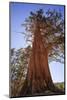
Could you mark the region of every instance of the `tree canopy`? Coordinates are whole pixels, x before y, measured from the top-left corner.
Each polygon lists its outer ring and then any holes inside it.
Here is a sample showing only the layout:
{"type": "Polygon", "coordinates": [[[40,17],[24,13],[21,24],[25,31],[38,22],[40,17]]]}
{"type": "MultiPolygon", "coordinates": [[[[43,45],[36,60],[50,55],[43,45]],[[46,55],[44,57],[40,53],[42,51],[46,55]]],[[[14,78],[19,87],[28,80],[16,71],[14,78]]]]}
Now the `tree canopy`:
{"type": "MultiPolygon", "coordinates": [[[[41,75],[41,79],[42,79],[43,76],[44,78],[44,80],[41,80],[36,81],[35,79],[36,86],[33,89],[37,90],[36,89],[36,87],[40,84],[40,85],[38,89],[40,89],[40,86],[44,86],[45,85],[40,83],[42,83],[46,82],[44,83],[49,86],[51,89],[53,85],[53,83],[50,75],[48,64],[48,59],[49,61],[49,62],[54,61],[64,62],[64,40],[65,38],[64,33],[65,35],[64,26],[64,18],[63,14],[59,11],[53,10],[48,10],[46,13],[42,10],[44,9],[40,9],[34,13],[32,12],[30,12],[30,16],[24,20],[26,21],[21,25],[25,27],[25,32],[23,33],[26,37],[27,42],[29,42],[36,44],[36,45],[34,45],[36,47],[32,49],[34,50],[32,50],[31,46],[29,46],[26,48],[21,48],[17,50],[13,48],[12,50],[11,48],[11,76],[10,74],[11,80],[11,92],[12,96],[16,96],[18,95],[20,90],[22,90],[21,88],[25,85],[23,85],[27,75],[28,75],[28,82],[30,83],[32,78],[32,82],[33,80],[32,76],[30,80],[30,77],[32,74],[33,71],[33,73],[35,72],[35,74],[33,74],[33,76],[37,75],[36,76],[36,78],[40,77],[41,75]],[[35,42],[35,43],[34,42],[34,36],[39,36],[38,33],[36,32],[42,33],[40,34],[40,36],[42,35],[43,38],[40,39],[44,39],[41,42],[36,41],[35,42]],[[43,50],[44,52],[43,54],[47,53],[48,54],[48,58],[46,61],[46,56],[42,57],[41,56],[42,53],[40,53],[40,56],[38,52],[39,48],[39,45],[40,44],[40,49],[41,51],[43,50]],[[44,47],[45,45],[45,48],[46,49],[41,49],[41,45],[42,47],[44,47]],[[34,60],[35,62],[37,66],[34,65],[34,60]],[[30,53],[34,54],[33,56],[29,55],[32,54],[30,53]],[[37,50],[35,50],[37,46],[38,45],[37,50]],[[40,31],[35,31],[38,29],[40,31]],[[43,42],[44,44],[43,46],[42,45],[42,44],[43,42]],[[38,34],[36,35],[35,35],[36,33],[38,34]],[[37,43],[37,42],[39,43],[39,44],[38,44],[37,43]],[[47,50],[47,52],[46,52],[45,51],[47,50]],[[36,62],[35,60],[36,57],[36,62]],[[38,64],[37,62],[38,60],[38,64]],[[47,61],[47,65],[46,63],[47,61]],[[40,82],[38,83],[36,82],[40,82]],[[35,58],[34,56],[35,55],[35,58]],[[47,77],[48,76],[50,77],[47,77]]],[[[25,87],[26,90],[28,88],[26,87],[25,87]]],[[[23,93],[24,91],[24,89],[23,88],[23,93]]],[[[33,83],[32,86],[33,88],[33,83]]],[[[37,40],[37,38],[35,39],[37,40]]],[[[27,85],[28,87],[28,84],[27,85]]]]}
{"type": "Polygon", "coordinates": [[[34,34],[36,30],[37,26],[38,27],[40,31],[42,36],[43,36],[43,40],[45,44],[44,45],[48,50],[48,52],[49,62],[54,61],[64,62],[64,33],[65,35],[64,31],[65,33],[64,28],[64,17],[62,13],[60,11],[52,10],[49,9],[45,14],[43,10],[44,9],[40,9],[34,13],[32,12],[30,12],[30,16],[24,20],[26,21],[21,25],[25,27],[26,32],[22,34],[25,34],[26,38],[27,41],[29,42],[33,42],[34,40],[34,34]]]}

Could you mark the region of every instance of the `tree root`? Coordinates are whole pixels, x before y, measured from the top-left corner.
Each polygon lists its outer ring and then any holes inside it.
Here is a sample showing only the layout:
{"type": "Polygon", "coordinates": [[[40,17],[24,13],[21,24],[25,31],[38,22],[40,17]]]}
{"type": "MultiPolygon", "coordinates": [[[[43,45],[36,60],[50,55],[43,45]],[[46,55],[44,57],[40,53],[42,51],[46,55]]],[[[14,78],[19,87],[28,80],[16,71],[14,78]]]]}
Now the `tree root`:
{"type": "MultiPolygon", "coordinates": [[[[33,96],[34,94],[34,97],[37,93],[38,96],[41,92],[42,95],[42,92],[45,96],[47,94],[43,93],[48,90],[52,92],[53,94],[57,95],[61,95],[65,94],[65,91],[61,90],[63,89],[60,89],[53,84],[53,83],[47,87],[45,88],[47,89],[43,89],[40,91],[36,91],[36,93],[31,92],[33,91],[32,90],[31,86],[28,86],[28,83],[26,79],[24,83],[24,84],[19,94],[19,98],[20,97],[24,96],[22,97],[29,96],[33,96]]],[[[50,95],[48,92],[47,95],[50,95]]]]}

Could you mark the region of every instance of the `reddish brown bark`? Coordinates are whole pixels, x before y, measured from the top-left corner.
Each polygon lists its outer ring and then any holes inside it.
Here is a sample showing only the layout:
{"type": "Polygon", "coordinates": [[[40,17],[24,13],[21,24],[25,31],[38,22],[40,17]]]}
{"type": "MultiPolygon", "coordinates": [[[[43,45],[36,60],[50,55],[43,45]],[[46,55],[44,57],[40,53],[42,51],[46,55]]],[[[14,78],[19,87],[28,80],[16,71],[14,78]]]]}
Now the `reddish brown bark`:
{"type": "Polygon", "coordinates": [[[28,71],[29,69],[28,76],[28,80],[32,80],[32,92],[41,91],[39,90],[47,86],[49,79],[52,83],[52,81],[49,69],[48,64],[48,53],[46,48],[45,48],[41,34],[38,32],[39,34],[36,33],[34,39],[33,45],[31,58],[29,63],[29,67],[28,71]]]}
{"type": "Polygon", "coordinates": [[[51,76],[48,63],[48,51],[46,47],[46,43],[44,46],[43,39],[43,38],[39,30],[40,29],[36,30],[35,34],[34,35],[34,39],[33,44],[32,51],[28,67],[28,70],[26,79],[24,85],[21,90],[20,95],[23,95],[21,96],[28,94],[28,93],[33,94],[45,91],[47,89],[51,89],[53,91],[57,92],[58,91],[54,86],[51,76]]]}

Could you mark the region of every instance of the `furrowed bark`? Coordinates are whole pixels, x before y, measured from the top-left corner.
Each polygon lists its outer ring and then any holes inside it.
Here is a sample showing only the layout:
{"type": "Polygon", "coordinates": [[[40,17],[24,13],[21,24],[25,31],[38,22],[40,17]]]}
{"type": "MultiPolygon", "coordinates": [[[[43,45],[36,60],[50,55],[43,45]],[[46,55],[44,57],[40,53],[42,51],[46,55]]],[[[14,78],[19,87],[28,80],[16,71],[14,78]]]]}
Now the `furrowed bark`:
{"type": "Polygon", "coordinates": [[[22,88],[20,92],[20,95],[23,96],[30,94],[32,94],[32,95],[36,93],[40,93],[41,92],[46,91],[46,89],[48,89],[54,92],[59,93],[63,93],[63,91],[62,91],[56,87],[54,86],[51,76],[48,63],[48,51],[46,47],[46,42],[44,46],[43,39],[43,38],[39,30],[39,28],[35,31],[33,44],[32,51],[29,63],[28,68],[27,76],[23,87],[22,88]]]}

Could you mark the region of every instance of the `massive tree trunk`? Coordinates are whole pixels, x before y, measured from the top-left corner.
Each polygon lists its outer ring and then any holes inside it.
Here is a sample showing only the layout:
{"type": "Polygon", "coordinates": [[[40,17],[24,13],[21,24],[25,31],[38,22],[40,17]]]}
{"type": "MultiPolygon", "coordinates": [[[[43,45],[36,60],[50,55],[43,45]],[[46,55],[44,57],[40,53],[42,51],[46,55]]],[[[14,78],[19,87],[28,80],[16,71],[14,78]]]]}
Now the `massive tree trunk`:
{"type": "Polygon", "coordinates": [[[32,50],[29,63],[28,68],[27,76],[25,81],[24,84],[24,85],[21,90],[20,95],[23,96],[24,96],[30,93],[31,94],[35,94],[41,92],[46,91],[46,89],[50,89],[52,91],[58,92],[58,89],[56,89],[53,83],[50,72],[48,62],[48,51],[46,47],[46,45],[47,44],[43,43],[43,38],[39,30],[37,30],[34,35],[34,39],[32,47],[32,50]]]}

